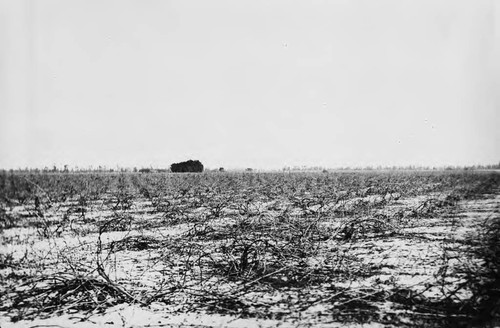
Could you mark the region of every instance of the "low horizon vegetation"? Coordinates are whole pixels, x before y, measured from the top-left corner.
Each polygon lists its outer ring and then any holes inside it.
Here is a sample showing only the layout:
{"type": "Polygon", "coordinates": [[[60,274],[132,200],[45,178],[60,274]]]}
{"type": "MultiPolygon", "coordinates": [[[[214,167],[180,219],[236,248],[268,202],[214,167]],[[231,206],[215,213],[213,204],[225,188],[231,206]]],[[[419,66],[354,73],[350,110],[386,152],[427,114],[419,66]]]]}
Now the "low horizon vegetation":
{"type": "MultiPolygon", "coordinates": [[[[280,172],[341,171],[360,171],[391,170],[395,171],[406,170],[414,171],[425,170],[431,170],[435,171],[446,170],[500,170],[500,162],[496,164],[455,165],[446,164],[437,166],[423,165],[376,165],[354,166],[337,166],[333,167],[321,166],[309,166],[305,165],[297,166],[284,166],[279,169],[253,168],[251,167],[229,167],[217,165],[212,168],[208,166],[201,171],[205,172],[218,172],[223,167],[223,171],[236,172],[253,171],[263,173],[268,172],[273,173],[280,172]]],[[[104,172],[127,173],[125,172],[142,173],[164,173],[171,172],[171,164],[164,167],[152,166],[123,166],[117,165],[113,167],[102,165],[82,167],[66,165],[54,165],[51,167],[46,166],[42,168],[38,167],[19,167],[15,169],[0,168],[0,172],[8,172],[12,173],[16,172],[45,173],[104,172]]]]}

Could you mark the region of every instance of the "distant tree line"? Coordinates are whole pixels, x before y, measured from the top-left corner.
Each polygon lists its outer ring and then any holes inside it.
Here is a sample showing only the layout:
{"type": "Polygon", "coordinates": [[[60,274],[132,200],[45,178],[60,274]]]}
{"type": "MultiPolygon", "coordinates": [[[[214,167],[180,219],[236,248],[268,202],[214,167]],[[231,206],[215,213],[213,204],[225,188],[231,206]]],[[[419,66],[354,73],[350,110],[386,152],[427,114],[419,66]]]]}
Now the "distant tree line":
{"type": "Polygon", "coordinates": [[[287,166],[282,168],[282,172],[305,172],[318,171],[328,172],[328,170],[343,171],[341,170],[352,171],[361,171],[384,170],[416,170],[414,171],[423,170],[489,170],[493,169],[497,170],[500,169],[500,163],[496,164],[484,165],[458,166],[449,165],[445,166],[421,166],[417,165],[399,166],[373,166],[353,167],[349,166],[332,168],[327,169],[320,166],[287,166]]]}
{"type": "MultiPolygon", "coordinates": [[[[13,169],[0,169],[3,173],[7,171],[14,172],[41,173],[89,173],[112,172],[128,173],[126,172],[151,173],[182,172],[204,172],[204,165],[199,160],[187,160],[189,161],[171,164],[170,169],[164,168],[140,168],[118,167],[112,168],[104,166],[96,166],[83,167],[64,165],[61,168],[56,166],[40,168],[29,168],[29,167],[13,169]]],[[[327,168],[320,166],[287,166],[282,168],[282,172],[306,172],[311,171],[326,172],[329,170],[353,170],[357,171],[370,170],[492,170],[490,169],[500,170],[500,161],[498,164],[459,166],[418,166],[414,165],[404,166],[376,166],[354,167],[349,166],[332,168],[327,168]]],[[[221,167],[212,171],[224,172],[225,168],[221,167]]],[[[247,168],[243,171],[250,172],[254,170],[251,168],[247,168]]]]}

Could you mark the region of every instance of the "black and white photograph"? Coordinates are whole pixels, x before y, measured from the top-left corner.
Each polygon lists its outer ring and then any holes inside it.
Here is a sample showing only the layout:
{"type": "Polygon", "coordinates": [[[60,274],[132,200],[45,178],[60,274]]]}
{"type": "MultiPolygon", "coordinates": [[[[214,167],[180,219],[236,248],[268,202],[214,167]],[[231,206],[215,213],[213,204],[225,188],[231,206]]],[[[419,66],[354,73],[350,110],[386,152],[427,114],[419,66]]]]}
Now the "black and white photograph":
{"type": "Polygon", "coordinates": [[[0,0],[0,328],[190,328],[332,328],[439,327],[500,328],[500,0],[0,0]]]}

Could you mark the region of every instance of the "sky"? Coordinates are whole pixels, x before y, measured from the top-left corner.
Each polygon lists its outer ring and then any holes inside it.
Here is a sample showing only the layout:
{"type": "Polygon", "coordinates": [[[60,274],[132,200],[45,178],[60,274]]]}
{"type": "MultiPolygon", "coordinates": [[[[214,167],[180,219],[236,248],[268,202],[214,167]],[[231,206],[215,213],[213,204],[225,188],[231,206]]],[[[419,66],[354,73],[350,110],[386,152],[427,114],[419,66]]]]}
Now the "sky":
{"type": "Polygon", "coordinates": [[[171,163],[196,158],[208,167],[276,169],[299,165],[327,167],[381,165],[466,165],[499,163],[500,156],[500,4],[494,0],[300,0],[171,0],[0,0],[0,168],[75,166],[168,167],[171,163]]]}

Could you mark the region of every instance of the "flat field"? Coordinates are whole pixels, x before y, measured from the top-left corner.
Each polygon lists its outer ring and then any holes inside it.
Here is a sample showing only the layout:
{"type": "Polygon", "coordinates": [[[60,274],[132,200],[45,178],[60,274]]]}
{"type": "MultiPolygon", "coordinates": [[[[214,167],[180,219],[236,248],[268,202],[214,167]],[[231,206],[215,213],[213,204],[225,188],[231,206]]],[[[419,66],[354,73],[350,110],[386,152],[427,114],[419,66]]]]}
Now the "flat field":
{"type": "Polygon", "coordinates": [[[62,326],[137,327],[373,327],[397,326],[423,327],[500,325],[500,173],[494,172],[458,171],[363,171],[358,172],[302,173],[232,173],[228,172],[193,174],[148,173],[5,173],[0,174],[0,327],[62,326]]]}

